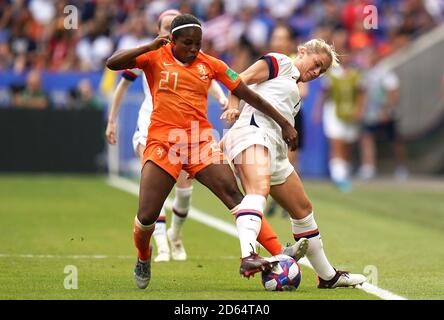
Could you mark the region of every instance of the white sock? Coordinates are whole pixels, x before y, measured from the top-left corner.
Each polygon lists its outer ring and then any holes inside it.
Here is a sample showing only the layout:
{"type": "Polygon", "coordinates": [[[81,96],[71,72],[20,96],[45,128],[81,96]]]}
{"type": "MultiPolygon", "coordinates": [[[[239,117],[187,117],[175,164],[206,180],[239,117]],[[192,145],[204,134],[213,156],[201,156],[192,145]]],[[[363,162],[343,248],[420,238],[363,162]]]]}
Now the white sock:
{"type": "Polygon", "coordinates": [[[191,198],[193,187],[191,186],[187,188],[180,188],[176,187],[175,196],[175,198],[173,204],[173,208],[177,211],[182,214],[187,214],[190,208],[191,200],[191,198]]]}
{"type": "Polygon", "coordinates": [[[163,206],[160,213],[155,225],[155,229],[153,233],[153,237],[156,243],[156,244],[158,251],[169,252],[169,248],[166,233],[166,215],[164,206],[163,206]]]}
{"type": "Polygon", "coordinates": [[[298,220],[290,218],[292,226],[293,235],[296,241],[303,237],[307,238],[309,241],[308,249],[306,255],[307,258],[320,278],[324,280],[329,280],[333,278],[336,273],[334,269],[328,260],[324,252],[323,248],[323,244],[320,235],[318,227],[315,221],[313,212],[306,217],[298,220]]]}
{"type": "Polygon", "coordinates": [[[236,223],[241,249],[241,254],[242,258],[249,256],[253,250],[255,253],[255,246],[257,237],[260,231],[263,213],[266,203],[266,198],[260,195],[246,195],[238,207],[236,214],[236,223]]]}
{"type": "Polygon", "coordinates": [[[347,161],[344,160],[340,158],[334,158],[329,161],[329,163],[330,175],[333,181],[338,182],[346,180],[349,176],[348,172],[349,170],[347,161]]]}
{"type": "Polygon", "coordinates": [[[173,207],[172,211],[173,211],[172,217],[171,228],[176,236],[179,236],[184,223],[185,222],[190,208],[191,198],[193,188],[192,186],[188,188],[176,188],[176,195],[174,200],[173,207]]]}

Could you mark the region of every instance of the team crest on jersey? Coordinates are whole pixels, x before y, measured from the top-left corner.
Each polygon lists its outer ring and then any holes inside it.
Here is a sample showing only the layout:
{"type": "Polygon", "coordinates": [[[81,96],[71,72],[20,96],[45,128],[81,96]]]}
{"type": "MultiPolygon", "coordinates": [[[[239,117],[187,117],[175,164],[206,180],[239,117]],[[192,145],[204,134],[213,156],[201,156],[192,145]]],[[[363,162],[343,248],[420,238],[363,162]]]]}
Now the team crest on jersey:
{"type": "Polygon", "coordinates": [[[208,73],[205,65],[201,63],[200,62],[197,66],[198,71],[200,75],[200,79],[203,80],[207,80],[208,78],[208,73]]]}
{"type": "Polygon", "coordinates": [[[158,147],[156,152],[158,157],[161,158],[162,158],[163,154],[163,149],[160,147],[158,147]]]}

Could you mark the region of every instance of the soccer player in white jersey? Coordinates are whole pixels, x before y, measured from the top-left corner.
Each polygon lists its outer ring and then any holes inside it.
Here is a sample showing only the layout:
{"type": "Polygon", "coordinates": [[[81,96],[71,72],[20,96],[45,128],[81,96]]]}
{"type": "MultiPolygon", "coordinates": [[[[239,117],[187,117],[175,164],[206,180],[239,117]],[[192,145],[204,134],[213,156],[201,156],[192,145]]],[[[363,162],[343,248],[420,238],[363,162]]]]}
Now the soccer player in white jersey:
{"type": "MultiPolygon", "coordinates": [[[[222,142],[228,159],[232,161],[236,172],[240,179],[246,195],[241,203],[247,202],[258,211],[263,213],[267,197],[270,193],[278,203],[289,212],[294,239],[308,238],[309,243],[306,255],[318,276],[318,288],[330,288],[355,286],[362,283],[366,280],[365,276],[337,270],[330,264],[324,252],[319,230],[314,217],[312,205],[304,190],[303,184],[287,157],[288,147],[281,137],[280,129],[276,122],[264,114],[245,103],[239,117],[240,100],[232,95],[229,99],[229,109],[222,114],[221,118],[232,122],[239,116],[237,121],[225,136],[222,142]]],[[[330,66],[339,64],[336,54],[331,46],[321,39],[313,39],[298,47],[297,58],[293,61],[286,55],[275,53],[265,55],[240,75],[242,80],[269,102],[292,124],[300,106],[300,97],[297,83],[311,81],[327,71],[330,66]]],[[[247,226],[243,232],[239,232],[241,250],[246,250],[250,244],[255,242],[262,221],[252,214],[237,217],[238,230],[242,230],[243,225],[247,226]],[[252,220],[256,221],[255,228],[252,227],[252,220]]]]}
{"type": "MultiPolygon", "coordinates": [[[[155,230],[153,234],[157,247],[158,253],[154,260],[156,262],[170,261],[170,257],[174,260],[187,260],[187,255],[182,240],[181,230],[187,216],[190,206],[192,191],[192,181],[188,179],[186,173],[182,172],[176,184],[176,191],[172,211],[173,211],[171,225],[167,231],[166,227],[165,208],[163,207],[156,223],[155,230]]],[[[121,105],[122,100],[129,87],[143,71],[139,69],[132,69],[123,71],[122,78],[118,85],[111,105],[111,109],[109,113],[106,135],[108,143],[113,144],[117,143],[117,135],[116,118],[121,105]]],[[[137,128],[133,136],[133,147],[136,154],[142,160],[147,138],[148,127],[150,123],[150,117],[153,109],[151,93],[147,83],[146,77],[142,75],[143,87],[145,98],[140,108],[137,123],[137,128]]],[[[158,27],[159,35],[169,34],[172,20],[181,13],[173,9],[165,11],[159,15],[158,22],[158,27]]],[[[226,105],[228,101],[221,87],[216,81],[212,81],[209,92],[222,106],[226,105]]]]}

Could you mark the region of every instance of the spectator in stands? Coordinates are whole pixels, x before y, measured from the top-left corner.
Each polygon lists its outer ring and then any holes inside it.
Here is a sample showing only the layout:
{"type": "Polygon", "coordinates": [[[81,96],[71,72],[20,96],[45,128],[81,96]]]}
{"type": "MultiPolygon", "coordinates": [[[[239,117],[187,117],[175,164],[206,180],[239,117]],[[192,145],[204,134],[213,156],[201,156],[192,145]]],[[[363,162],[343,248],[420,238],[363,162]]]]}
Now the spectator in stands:
{"type": "Polygon", "coordinates": [[[10,47],[8,43],[7,35],[4,33],[0,32],[0,71],[4,70],[8,70],[13,64],[14,58],[10,49],[10,47]]]}
{"type": "Polygon", "coordinates": [[[75,89],[71,90],[69,99],[67,107],[71,109],[85,109],[90,108],[98,110],[103,110],[103,105],[98,97],[95,93],[90,80],[86,79],[82,79],[78,85],[75,89]]]}
{"type": "Polygon", "coordinates": [[[341,65],[328,71],[325,77],[321,78],[321,89],[313,114],[317,123],[321,120],[321,109],[323,116],[323,124],[324,132],[329,141],[329,171],[332,182],[343,192],[347,192],[351,191],[351,153],[353,145],[358,141],[360,124],[363,109],[364,93],[361,76],[361,72],[353,65],[350,53],[342,50],[340,58],[341,65]]]}
{"type": "Polygon", "coordinates": [[[365,74],[363,82],[366,93],[366,102],[364,106],[363,119],[363,132],[361,138],[361,166],[358,172],[358,176],[363,179],[370,179],[376,176],[377,170],[377,150],[375,141],[377,136],[383,134],[390,140],[393,145],[394,156],[396,165],[395,172],[395,179],[404,180],[408,177],[408,172],[405,163],[405,149],[402,138],[397,130],[396,125],[397,120],[395,110],[399,100],[399,80],[397,76],[394,72],[382,69],[377,64],[383,56],[375,47],[368,50],[369,67],[369,71],[365,74]]]}
{"type": "Polygon", "coordinates": [[[99,70],[103,68],[105,60],[110,56],[113,51],[113,43],[108,34],[109,30],[106,29],[107,23],[97,18],[87,23],[89,31],[86,36],[79,41],[76,52],[77,55],[80,60],[80,69],[84,71],[99,70]]]}
{"type": "Polygon", "coordinates": [[[15,107],[23,108],[40,109],[48,109],[50,105],[49,100],[48,94],[42,89],[41,80],[41,76],[40,71],[34,70],[29,72],[28,77],[27,75],[26,85],[24,89],[14,94],[13,97],[12,102],[15,107]]]}

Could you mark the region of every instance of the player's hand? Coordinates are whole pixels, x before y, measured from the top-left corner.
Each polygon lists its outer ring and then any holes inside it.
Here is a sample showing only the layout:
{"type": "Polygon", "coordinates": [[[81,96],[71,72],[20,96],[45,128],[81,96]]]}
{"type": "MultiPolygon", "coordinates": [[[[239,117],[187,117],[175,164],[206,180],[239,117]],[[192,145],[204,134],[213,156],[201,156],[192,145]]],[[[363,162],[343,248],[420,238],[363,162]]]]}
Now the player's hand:
{"type": "Polygon", "coordinates": [[[159,36],[153,40],[150,44],[151,50],[156,50],[163,46],[164,45],[168,44],[170,41],[168,36],[167,35],[159,36]]]}
{"type": "Polygon", "coordinates": [[[218,101],[221,106],[222,110],[225,111],[228,109],[229,100],[224,96],[223,96],[219,98],[218,101]]]}
{"type": "Polygon", "coordinates": [[[288,122],[286,122],[286,123],[282,128],[282,135],[283,139],[290,149],[292,151],[296,150],[297,144],[297,138],[298,134],[294,127],[288,122]]]}
{"type": "Polygon", "coordinates": [[[108,143],[114,145],[117,143],[117,134],[116,136],[117,128],[116,123],[113,121],[109,121],[107,125],[106,132],[106,138],[108,143]]]}
{"type": "Polygon", "coordinates": [[[221,120],[225,120],[230,123],[236,121],[240,114],[239,110],[238,109],[228,108],[222,114],[220,118],[221,120]]]}

